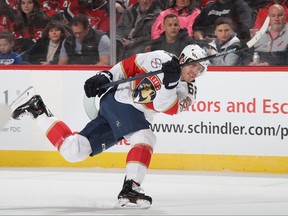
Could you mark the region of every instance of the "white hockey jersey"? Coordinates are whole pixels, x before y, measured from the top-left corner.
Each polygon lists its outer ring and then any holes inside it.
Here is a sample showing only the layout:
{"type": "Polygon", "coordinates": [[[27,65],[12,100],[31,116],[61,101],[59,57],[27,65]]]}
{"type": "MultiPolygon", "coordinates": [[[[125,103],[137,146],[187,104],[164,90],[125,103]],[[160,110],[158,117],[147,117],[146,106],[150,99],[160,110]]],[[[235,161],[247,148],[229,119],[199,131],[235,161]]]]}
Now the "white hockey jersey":
{"type": "MultiPolygon", "coordinates": [[[[115,94],[115,99],[122,103],[130,104],[145,114],[146,119],[151,123],[154,115],[160,112],[171,115],[187,110],[196,99],[197,88],[196,87],[195,82],[189,83],[180,80],[177,87],[173,89],[166,89],[162,83],[164,75],[165,74],[161,73],[160,74],[149,76],[148,77],[125,83],[119,85],[115,94]]],[[[155,71],[161,70],[163,63],[171,60],[172,56],[173,55],[163,50],[158,50],[153,52],[137,54],[116,64],[110,71],[113,75],[113,81],[155,71]]]]}

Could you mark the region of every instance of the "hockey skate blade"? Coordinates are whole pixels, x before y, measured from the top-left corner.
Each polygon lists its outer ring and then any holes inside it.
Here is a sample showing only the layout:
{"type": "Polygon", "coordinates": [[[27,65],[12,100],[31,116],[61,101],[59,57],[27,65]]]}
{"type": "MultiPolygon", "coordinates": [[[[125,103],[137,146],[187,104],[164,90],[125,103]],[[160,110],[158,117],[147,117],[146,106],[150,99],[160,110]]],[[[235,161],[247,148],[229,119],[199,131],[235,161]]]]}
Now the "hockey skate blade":
{"type": "Polygon", "coordinates": [[[31,99],[35,94],[35,91],[33,86],[31,86],[25,90],[18,98],[14,100],[10,106],[11,112],[12,114],[14,110],[31,99]]]}
{"type": "Polygon", "coordinates": [[[146,200],[140,199],[137,200],[136,203],[131,203],[128,199],[122,198],[124,199],[119,199],[117,204],[113,207],[119,209],[146,209],[150,208],[151,204],[150,202],[146,200]]]}
{"type": "Polygon", "coordinates": [[[6,104],[0,104],[0,129],[1,129],[6,125],[9,120],[11,116],[11,111],[10,107],[6,104]]]}

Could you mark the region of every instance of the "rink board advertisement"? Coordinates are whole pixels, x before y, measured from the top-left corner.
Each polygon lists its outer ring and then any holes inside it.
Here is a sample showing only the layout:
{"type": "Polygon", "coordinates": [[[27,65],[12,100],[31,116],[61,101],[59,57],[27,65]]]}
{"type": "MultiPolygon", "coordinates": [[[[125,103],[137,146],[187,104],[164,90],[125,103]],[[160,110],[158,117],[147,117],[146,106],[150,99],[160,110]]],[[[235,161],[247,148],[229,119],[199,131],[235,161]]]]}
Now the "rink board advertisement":
{"type": "MultiPolygon", "coordinates": [[[[197,80],[198,85],[197,102],[184,112],[173,117],[162,114],[157,115],[151,127],[157,137],[157,142],[150,168],[168,169],[209,170],[225,170],[252,171],[284,173],[288,171],[286,167],[288,160],[288,125],[287,121],[288,107],[288,100],[286,88],[288,81],[288,68],[258,68],[242,67],[237,70],[231,71],[216,69],[211,70],[197,80]]],[[[85,98],[83,87],[84,81],[95,73],[95,69],[82,70],[64,67],[52,70],[34,69],[26,69],[0,70],[1,77],[0,84],[0,103],[9,104],[29,86],[34,86],[54,115],[65,122],[73,131],[80,131],[96,113],[98,106],[98,100],[85,98]]],[[[127,141],[123,140],[103,153],[78,164],[67,164],[59,155],[43,134],[34,121],[28,118],[19,121],[11,119],[0,131],[0,151],[1,159],[0,166],[77,166],[124,167],[126,154],[130,147],[127,141]]]]}

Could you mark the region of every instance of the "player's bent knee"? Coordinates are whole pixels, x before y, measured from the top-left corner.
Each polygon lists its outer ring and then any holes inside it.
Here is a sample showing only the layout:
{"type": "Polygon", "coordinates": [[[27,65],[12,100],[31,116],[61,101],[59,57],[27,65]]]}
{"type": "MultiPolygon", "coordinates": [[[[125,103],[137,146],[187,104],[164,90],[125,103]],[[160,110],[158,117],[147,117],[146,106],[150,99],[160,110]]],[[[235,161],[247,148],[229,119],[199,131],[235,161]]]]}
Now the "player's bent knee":
{"type": "Polygon", "coordinates": [[[156,145],[156,141],[157,141],[155,134],[154,134],[151,129],[142,129],[142,130],[132,133],[125,137],[129,142],[132,147],[138,144],[144,144],[148,145],[152,147],[153,150],[156,145]]]}
{"type": "Polygon", "coordinates": [[[77,134],[69,136],[65,139],[59,151],[63,158],[69,162],[79,162],[84,160],[91,154],[92,150],[88,139],[85,137],[78,134],[77,134]]]}

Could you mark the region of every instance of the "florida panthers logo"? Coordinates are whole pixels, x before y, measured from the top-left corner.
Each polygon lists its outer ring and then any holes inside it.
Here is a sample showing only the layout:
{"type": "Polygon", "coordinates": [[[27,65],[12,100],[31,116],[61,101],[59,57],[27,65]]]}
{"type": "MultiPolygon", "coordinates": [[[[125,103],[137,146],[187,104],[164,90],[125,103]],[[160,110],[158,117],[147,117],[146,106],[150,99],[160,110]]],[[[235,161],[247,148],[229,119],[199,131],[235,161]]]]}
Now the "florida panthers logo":
{"type": "Polygon", "coordinates": [[[149,103],[153,101],[156,95],[156,90],[153,84],[149,79],[145,78],[138,84],[133,93],[133,99],[135,103],[144,104],[145,104],[149,103]]]}

